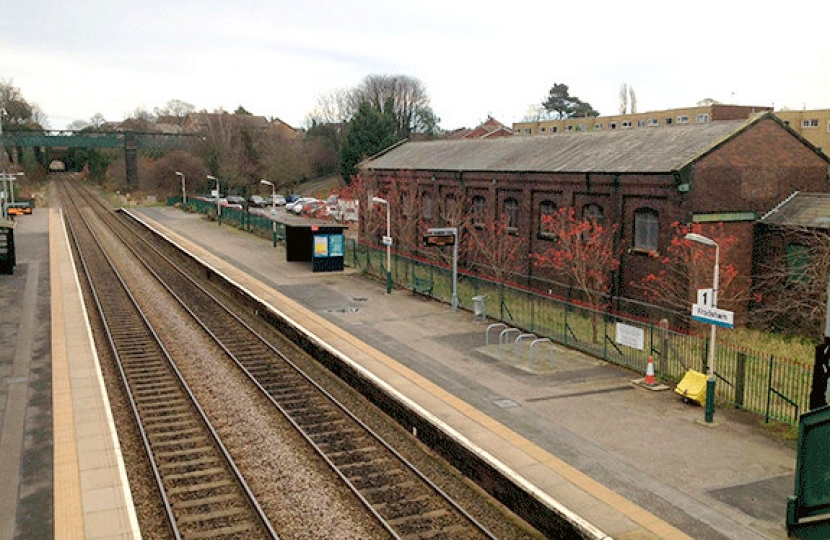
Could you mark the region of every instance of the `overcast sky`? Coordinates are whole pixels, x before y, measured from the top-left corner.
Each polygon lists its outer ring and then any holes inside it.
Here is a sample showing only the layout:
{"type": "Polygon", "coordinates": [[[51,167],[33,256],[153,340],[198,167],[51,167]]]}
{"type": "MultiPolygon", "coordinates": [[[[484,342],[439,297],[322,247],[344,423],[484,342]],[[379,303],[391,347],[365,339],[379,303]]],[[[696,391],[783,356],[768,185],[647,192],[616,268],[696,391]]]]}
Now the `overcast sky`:
{"type": "Polygon", "coordinates": [[[530,106],[541,104],[554,83],[568,84],[571,93],[604,114],[618,113],[622,83],[634,88],[640,112],[690,106],[707,97],[726,103],[812,109],[830,109],[830,38],[827,33],[830,1],[590,0],[567,2],[552,0],[260,0],[74,0],[0,0],[0,51],[0,79],[11,80],[29,102],[37,103],[49,117],[52,129],[102,113],[107,120],[120,120],[139,106],[151,110],[176,99],[210,111],[219,108],[232,111],[241,105],[254,114],[277,118],[300,128],[320,97],[338,89],[355,87],[367,74],[406,75],[422,81],[443,128],[473,127],[490,115],[507,124],[521,120],[530,106]]]}

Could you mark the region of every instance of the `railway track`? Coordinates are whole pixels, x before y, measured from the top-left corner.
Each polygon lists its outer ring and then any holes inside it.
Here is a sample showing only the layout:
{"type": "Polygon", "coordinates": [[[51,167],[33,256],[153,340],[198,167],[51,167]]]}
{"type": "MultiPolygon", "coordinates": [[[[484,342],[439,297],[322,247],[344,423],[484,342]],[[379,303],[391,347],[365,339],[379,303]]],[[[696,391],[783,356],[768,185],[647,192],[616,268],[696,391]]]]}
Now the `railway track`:
{"type": "Polygon", "coordinates": [[[65,217],[85,274],[89,280],[96,306],[105,325],[108,341],[116,360],[163,502],[172,537],[184,539],[235,538],[278,538],[231,458],[156,334],[98,240],[87,216],[64,190],[65,217]]]}
{"type": "MultiPolygon", "coordinates": [[[[492,534],[355,416],[271,343],[235,314],[200,281],[199,271],[187,273],[181,269],[192,266],[180,259],[181,253],[163,245],[146,233],[136,233],[136,223],[129,224],[101,206],[99,210],[109,226],[203,328],[280,413],[296,428],[321,460],[326,463],[392,538],[495,538],[492,534]]],[[[87,199],[91,209],[101,203],[95,199],[87,199]]],[[[78,193],[76,197],[90,195],[78,193]]]]}

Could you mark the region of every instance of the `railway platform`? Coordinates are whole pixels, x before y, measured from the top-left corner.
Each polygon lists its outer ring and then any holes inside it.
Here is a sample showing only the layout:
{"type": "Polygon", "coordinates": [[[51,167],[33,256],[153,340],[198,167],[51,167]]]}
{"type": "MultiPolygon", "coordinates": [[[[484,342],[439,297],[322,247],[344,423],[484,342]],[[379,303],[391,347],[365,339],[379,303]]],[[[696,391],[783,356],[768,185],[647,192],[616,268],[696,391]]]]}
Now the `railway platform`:
{"type": "Polygon", "coordinates": [[[0,314],[0,414],[0,540],[20,538],[102,539],[137,539],[141,537],[89,325],[62,218],[57,209],[41,208],[16,220],[18,264],[13,275],[0,277],[0,297],[4,301],[0,314]]]}
{"type": "Polygon", "coordinates": [[[475,320],[474,315],[399,289],[385,295],[385,287],[353,272],[313,273],[307,263],[286,263],[284,250],[252,235],[169,207],[137,209],[134,214],[240,286],[334,348],[375,381],[487,457],[489,461],[549,505],[553,505],[584,529],[586,537],[629,539],[786,539],[784,522],[786,501],[794,486],[795,448],[762,430],[756,417],[724,408],[717,410],[715,426],[702,425],[703,409],[685,404],[673,392],[653,392],[631,384],[634,374],[579,353],[555,346],[553,370],[536,372],[497,358],[484,348],[487,323],[475,320]]]}

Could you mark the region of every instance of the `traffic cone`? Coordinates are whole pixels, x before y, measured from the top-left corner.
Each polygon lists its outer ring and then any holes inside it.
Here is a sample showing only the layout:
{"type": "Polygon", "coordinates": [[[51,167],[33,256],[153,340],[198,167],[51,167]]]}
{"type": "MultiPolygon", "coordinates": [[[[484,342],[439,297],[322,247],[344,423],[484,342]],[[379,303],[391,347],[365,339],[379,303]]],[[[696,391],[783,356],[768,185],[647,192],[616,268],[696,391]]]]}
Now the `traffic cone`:
{"type": "Polygon", "coordinates": [[[643,382],[647,385],[652,386],[657,384],[655,376],[654,369],[653,358],[649,357],[647,369],[645,377],[643,382]]]}

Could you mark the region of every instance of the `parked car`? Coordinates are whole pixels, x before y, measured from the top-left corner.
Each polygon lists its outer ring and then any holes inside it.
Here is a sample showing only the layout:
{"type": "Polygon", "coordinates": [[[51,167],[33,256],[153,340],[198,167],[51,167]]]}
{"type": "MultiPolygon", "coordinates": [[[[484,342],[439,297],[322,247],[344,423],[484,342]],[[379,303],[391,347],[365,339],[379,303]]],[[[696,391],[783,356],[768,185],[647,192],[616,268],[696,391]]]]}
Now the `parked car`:
{"type": "Polygon", "coordinates": [[[249,202],[250,206],[257,207],[263,207],[267,205],[269,201],[262,197],[258,195],[254,195],[250,197],[249,202]]]}
{"type": "Polygon", "coordinates": [[[333,211],[333,207],[324,201],[316,200],[303,204],[300,213],[305,216],[316,218],[326,218],[332,215],[333,211]]]}
{"type": "Polygon", "coordinates": [[[269,197],[265,203],[269,205],[274,204],[277,206],[285,206],[287,203],[286,198],[282,195],[276,194],[269,197]]]}
{"type": "Polygon", "coordinates": [[[226,199],[228,203],[228,204],[239,205],[240,208],[245,206],[247,203],[246,199],[244,197],[238,196],[229,195],[226,199]]]}
{"type": "Polygon", "coordinates": [[[290,209],[286,205],[286,208],[293,213],[299,215],[302,213],[304,207],[310,204],[319,201],[315,198],[311,197],[304,197],[292,203],[290,209]]]}
{"type": "Polygon", "coordinates": [[[290,194],[285,197],[287,203],[291,203],[296,201],[301,198],[299,195],[295,194],[290,194]]]}

